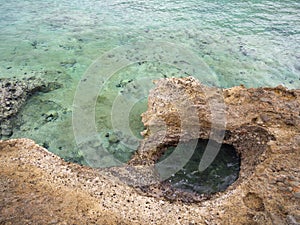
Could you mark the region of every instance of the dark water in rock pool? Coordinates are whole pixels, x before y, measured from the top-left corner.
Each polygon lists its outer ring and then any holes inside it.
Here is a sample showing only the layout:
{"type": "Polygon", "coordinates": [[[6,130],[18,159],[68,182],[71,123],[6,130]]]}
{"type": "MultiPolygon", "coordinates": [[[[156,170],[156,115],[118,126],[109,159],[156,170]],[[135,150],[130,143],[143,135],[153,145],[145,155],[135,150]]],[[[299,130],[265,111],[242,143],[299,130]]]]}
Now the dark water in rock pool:
{"type": "MultiPolygon", "coordinates": [[[[249,87],[285,85],[290,88],[299,88],[300,79],[300,2],[291,0],[275,1],[234,1],[224,0],[160,1],[156,0],[146,1],[105,0],[101,1],[91,0],[51,0],[39,1],[35,0],[15,1],[2,0],[0,10],[0,77],[26,77],[33,76],[62,84],[62,88],[46,93],[40,93],[33,96],[23,108],[18,117],[17,125],[10,138],[28,137],[34,140],[56,154],[66,159],[84,163],[84,154],[76,145],[73,132],[72,117],[74,94],[79,81],[84,75],[88,68],[98,57],[114,48],[139,41],[161,41],[180,45],[189,50],[206,63],[216,76],[216,86],[227,87],[243,84],[249,87]],[[56,115],[53,120],[45,120],[45,115],[56,115]]],[[[137,81],[145,77],[149,80],[166,77],[188,76],[173,65],[168,65],[158,62],[139,62],[141,56],[132,54],[137,62],[113,73],[99,92],[95,108],[95,126],[101,141],[100,145],[123,162],[128,160],[135,149],[123,144],[125,139],[132,137],[137,141],[141,139],[139,132],[143,130],[139,114],[146,110],[146,93],[143,99],[139,99],[127,115],[132,133],[123,134],[118,128],[113,126],[111,114],[116,97],[126,89],[128,93],[144,89],[143,85],[136,89],[137,81]]],[[[119,112],[124,111],[123,106],[114,106],[119,112]]],[[[200,80],[205,83],[207,76],[200,80]]],[[[122,54],[113,57],[119,58],[122,54]]]]}
{"type": "MultiPolygon", "coordinates": [[[[235,150],[232,146],[224,144],[222,145],[218,154],[212,163],[205,171],[201,172],[198,170],[199,164],[206,147],[208,141],[199,139],[196,147],[194,153],[189,161],[182,169],[165,181],[165,182],[170,184],[174,187],[182,190],[195,192],[201,194],[210,194],[225,190],[228,186],[232,184],[238,177],[240,166],[240,159],[235,150]]],[[[159,161],[163,160],[171,154],[176,147],[169,147],[168,149],[160,159],[159,161]]]]}

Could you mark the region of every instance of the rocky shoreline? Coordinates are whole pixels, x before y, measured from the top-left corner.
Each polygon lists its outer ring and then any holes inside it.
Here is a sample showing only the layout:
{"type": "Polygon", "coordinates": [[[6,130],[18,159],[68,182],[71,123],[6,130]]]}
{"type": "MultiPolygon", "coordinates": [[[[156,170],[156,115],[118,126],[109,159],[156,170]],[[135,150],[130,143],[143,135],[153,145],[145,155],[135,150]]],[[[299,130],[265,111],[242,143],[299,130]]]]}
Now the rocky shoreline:
{"type": "MultiPolygon", "coordinates": [[[[28,223],[59,224],[191,224],[300,224],[299,200],[300,196],[300,117],[299,113],[300,103],[300,90],[288,90],[284,87],[248,89],[242,86],[222,90],[203,86],[193,78],[177,78],[163,79],[156,83],[156,87],[149,95],[147,112],[143,114],[143,121],[147,129],[144,133],[145,138],[134,156],[127,166],[118,168],[96,169],[67,162],[27,139],[0,141],[0,159],[2,163],[0,170],[0,224],[24,224],[28,223]],[[211,134],[211,108],[226,113],[226,131],[224,135],[223,142],[234,146],[241,157],[241,170],[238,180],[225,191],[203,199],[196,195],[186,195],[174,189],[166,189],[165,184],[141,185],[155,179],[150,172],[166,146],[177,144],[179,139],[184,141],[196,138],[208,139],[211,134]],[[180,117],[175,102],[182,102],[183,98],[187,99],[198,113],[200,131],[187,133],[181,128],[180,117]],[[162,124],[168,128],[164,134],[160,133],[162,124]],[[213,107],[221,104],[225,107],[213,107]],[[137,178],[143,180],[137,183],[137,178]],[[186,94],[182,96],[182,89],[186,94]]],[[[221,124],[215,123],[216,128],[221,124]]]]}
{"type": "Polygon", "coordinates": [[[29,77],[21,79],[11,78],[1,78],[0,81],[0,138],[7,138],[11,136],[13,132],[14,120],[17,114],[28,98],[38,92],[48,92],[56,89],[60,87],[59,83],[51,82],[47,82],[39,78],[35,77],[29,77]]]}

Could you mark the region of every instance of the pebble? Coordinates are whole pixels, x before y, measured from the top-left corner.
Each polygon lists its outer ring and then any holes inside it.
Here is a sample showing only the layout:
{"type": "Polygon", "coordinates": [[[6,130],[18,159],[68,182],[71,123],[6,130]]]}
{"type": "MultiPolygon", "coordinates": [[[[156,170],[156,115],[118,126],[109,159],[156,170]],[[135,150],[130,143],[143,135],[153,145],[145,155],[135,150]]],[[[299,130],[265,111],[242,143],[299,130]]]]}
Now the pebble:
{"type": "Polygon", "coordinates": [[[116,137],[118,136],[114,134],[110,134],[108,138],[109,142],[112,143],[118,143],[119,141],[118,137],[116,137]]]}
{"type": "Polygon", "coordinates": [[[296,135],[298,136],[295,136],[295,142],[299,147],[300,145],[300,135],[296,135]]]}
{"type": "Polygon", "coordinates": [[[270,119],[267,114],[261,114],[260,117],[261,118],[263,122],[268,122],[270,119]]]}
{"type": "Polygon", "coordinates": [[[294,195],[295,198],[300,199],[300,192],[295,192],[294,195]]]}
{"type": "Polygon", "coordinates": [[[287,221],[289,225],[300,225],[300,222],[299,224],[296,220],[292,215],[288,215],[287,217],[287,221]]]}
{"type": "Polygon", "coordinates": [[[56,120],[58,117],[58,112],[53,110],[48,111],[45,115],[45,119],[48,123],[49,122],[56,120]]]}

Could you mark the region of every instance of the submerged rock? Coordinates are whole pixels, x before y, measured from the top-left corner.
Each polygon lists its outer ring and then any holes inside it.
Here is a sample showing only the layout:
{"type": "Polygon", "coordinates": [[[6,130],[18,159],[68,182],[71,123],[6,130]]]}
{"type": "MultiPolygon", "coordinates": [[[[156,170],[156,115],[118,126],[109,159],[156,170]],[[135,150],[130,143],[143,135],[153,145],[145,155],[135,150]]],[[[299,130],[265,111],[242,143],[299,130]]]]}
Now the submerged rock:
{"type": "Polygon", "coordinates": [[[56,120],[58,117],[59,116],[57,111],[53,110],[51,110],[47,112],[44,116],[46,122],[50,122],[56,120]]]}
{"type": "Polygon", "coordinates": [[[8,78],[1,78],[0,81],[0,137],[8,137],[12,135],[13,130],[13,121],[15,116],[19,111],[26,101],[28,97],[32,95],[37,92],[46,92],[51,91],[60,87],[60,85],[56,83],[46,82],[38,78],[30,77],[22,79],[8,78]]]}

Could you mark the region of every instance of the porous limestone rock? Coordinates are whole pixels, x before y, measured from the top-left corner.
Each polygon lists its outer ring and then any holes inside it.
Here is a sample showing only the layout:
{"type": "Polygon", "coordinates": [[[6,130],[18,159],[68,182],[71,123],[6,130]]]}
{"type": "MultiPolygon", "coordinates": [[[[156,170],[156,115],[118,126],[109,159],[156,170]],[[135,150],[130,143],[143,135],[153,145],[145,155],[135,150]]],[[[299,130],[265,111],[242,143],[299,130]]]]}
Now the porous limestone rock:
{"type": "Polygon", "coordinates": [[[52,82],[46,82],[38,78],[32,77],[20,79],[12,78],[1,78],[0,81],[0,137],[8,137],[12,135],[13,129],[13,121],[15,116],[26,101],[28,97],[39,91],[42,92],[47,92],[55,89],[59,87],[59,84],[52,82]]]}
{"type": "Polygon", "coordinates": [[[127,166],[117,168],[95,169],[66,162],[27,139],[0,141],[0,223],[23,224],[29,223],[44,224],[54,223],[62,224],[174,224],[288,224],[300,222],[299,198],[300,184],[300,120],[299,116],[300,90],[288,90],[284,87],[248,89],[242,86],[223,90],[203,86],[196,79],[190,78],[172,78],[159,80],[149,96],[148,111],[143,114],[143,121],[147,129],[144,133],[145,137],[137,152],[127,166]],[[176,144],[180,137],[183,142],[193,138],[208,138],[212,133],[211,124],[217,129],[222,129],[223,118],[213,117],[225,113],[226,123],[224,142],[234,146],[241,157],[241,169],[239,179],[225,191],[206,197],[186,194],[170,188],[163,183],[145,186],[134,185],[134,180],[143,179],[154,179],[151,168],[167,146],[176,144]],[[179,102],[190,104],[197,111],[198,118],[190,118],[180,117],[180,106],[188,106],[179,102]],[[198,126],[200,131],[189,133],[189,126],[198,126]],[[187,127],[180,127],[186,118],[187,127]],[[197,120],[199,124],[188,123],[197,120]],[[215,114],[210,111],[217,110],[215,114]]]}

